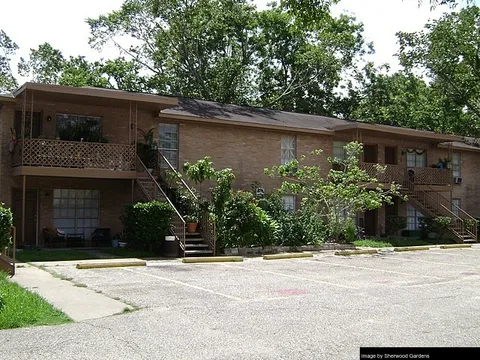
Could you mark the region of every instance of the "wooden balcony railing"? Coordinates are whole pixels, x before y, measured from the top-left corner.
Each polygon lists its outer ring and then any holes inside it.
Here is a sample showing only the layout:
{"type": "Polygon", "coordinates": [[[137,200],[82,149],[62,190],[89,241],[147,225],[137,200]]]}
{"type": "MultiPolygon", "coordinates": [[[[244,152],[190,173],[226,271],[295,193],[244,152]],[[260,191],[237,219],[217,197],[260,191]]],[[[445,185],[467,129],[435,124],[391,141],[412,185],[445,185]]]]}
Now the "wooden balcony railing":
{"type": "Polygon", "coordinates": [[[398,165],[381,165],[386,167],[385,172],[380,174],[377,170],[376,164],[370,163],[360,163],[360,168],[366,171],[371,176],[376,177],[380,183],[390,183],[392,182],[401,183],[402,177],[398,174],[407,173],[410,181],[411,181],[416,185],[442,185],[444,186],[453,184],[453,174],[451,169],[444,169],[423,167],[419,167],[406,169],[398,165]]]}
{"type": "Polygon", "coordinates": [[[17,144],[14,150],[12,161],[12,166],[33,166],[44,167],[77,168],[130,171],[135,171],[135,157],[136,155],[135,146],[131,145],[69,141],[42,139],[25,139],[17,144]]]}

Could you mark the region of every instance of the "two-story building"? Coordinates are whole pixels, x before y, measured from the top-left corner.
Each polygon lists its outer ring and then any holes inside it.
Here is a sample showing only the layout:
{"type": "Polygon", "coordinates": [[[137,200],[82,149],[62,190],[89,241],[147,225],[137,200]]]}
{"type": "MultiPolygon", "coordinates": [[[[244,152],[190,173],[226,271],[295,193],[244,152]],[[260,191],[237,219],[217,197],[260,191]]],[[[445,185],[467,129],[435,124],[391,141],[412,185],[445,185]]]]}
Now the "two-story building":
{"type": "MultiPolygon", "coordinates": [[[[250,189],[253,182],[259,182],[267,192],[279,186],[280,182],[264,175],[264,169],[321,148],[326,156],[319,160],[326,173],[329,168],[327,156],[344,157],[344,143],[356,139],[364,144],[362,166],[373,173],[375,163],[387,165],[387,171],[379,179],[382,183],[399,182],[408,199],[358,216],[358,222],[370,234],[382,234],[385,230],[385,220],[388,215],[407,215],[409,231],[418,229],[418,218],[423,215],[445,215],[454,217],[453,235],[459,241],[468,240],[477,233],[469,229],[471,216],[480,216],[479,191],[476,179],[480,147],[466,144],[460,137],[417,130],[343,120],[313,115],[299,114],[259,108],[220,104],[212,102],[94,88],[83,88],[27,83],[12,94],[0,96],[0,201],[12,207],[19,243],[43,246],[42,229],[49,227],[60,228],[68,234],[81,234],[87,240],[95,228],[105,227],[119,233],[122,227],[120,219],[124,206],[140,198],[161,198],[161,191],[144,163],[137,157],[137,144],[143,141],[143,134],[153,129],[154,139],[160,153],[174,168],[186,161],[192,162],[209,155],[217,168],[231,167],[237,175],[235,187],[250,189]],[[449,159],[443,168],[437,166],[439,159],[449,159]]],[[[294,207],[298,200],[291,196],[284,196],[285,206],[294,207]]],[[[179,213],[176,228],[183,227],[179,213]]]]}

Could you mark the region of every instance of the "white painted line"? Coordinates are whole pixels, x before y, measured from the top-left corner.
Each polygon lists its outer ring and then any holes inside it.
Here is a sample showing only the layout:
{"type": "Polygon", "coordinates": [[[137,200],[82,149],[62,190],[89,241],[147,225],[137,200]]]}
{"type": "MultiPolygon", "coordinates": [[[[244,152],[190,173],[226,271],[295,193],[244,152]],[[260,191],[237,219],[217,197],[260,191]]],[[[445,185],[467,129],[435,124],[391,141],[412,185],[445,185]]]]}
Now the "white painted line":
{"type": "Polygon", "coordinates": [[[423,275],[399,272],[390,270],[379,269],[366,267],[350,265],[334,263],[317,260],[318,263],[334,266],[344,267],[358,269],[373,271],[388,273],[390,273],[400,275],[405,275],[409,276],[420,277],[438,279],[443,279],[445,278],[435,276],[423,275]]]}
{"type": "Polygon", "coordinates": [[[179,281],[162,277],[155,275],[139,271],[136,271],[132,269],[123,269],[123,270],[143,275],[157,279],[165,281],[170,282],[187,287],[199,290],[227,298],[233,300],[240,301],[244,301],[245,299],[218,292],[205,288],[179,281]]]}
{"type": "Polygon", "coordinates": [[[478,254],[471,254],[469,255],[465,253],[468,252],[472,251],[472,248],[460,248],[458,249],[449,249],[449,251],[442,250],[440,249],[437,250],[432,248],[430,252],[429,250],[429,254],[442,255],[456,256],[460,256],[466,258],[474,258],[478,260],[478,254]],[[457,250],[458,252],[454,251],[457,250]]]}
{"type": "Polygon", "coordinates": [[[223,266],[228,267],[250,271],[265,273],[275,275],[291,278],[299,280],[307,281],[311,282],[324,284],[338,287],[350,289],[358,289],[360,288],[345,285],[337,284],[325,281],[317,280],[296,276],[270,271],[254,269],[237,266],[228,265],[226,264],[222,264],[223,266]]]}
{"type": "Polygon", "coordinates": [[[474,267],[476,266],[471,264],[457,263],[449,263],[432,261],[422,260],[418,260],[410,259],[402,257],[402,258],[393,257],[389,257],[388,260],[407,261],[425,263],[442,265],[455,266],[457,266],[474,267]]]}

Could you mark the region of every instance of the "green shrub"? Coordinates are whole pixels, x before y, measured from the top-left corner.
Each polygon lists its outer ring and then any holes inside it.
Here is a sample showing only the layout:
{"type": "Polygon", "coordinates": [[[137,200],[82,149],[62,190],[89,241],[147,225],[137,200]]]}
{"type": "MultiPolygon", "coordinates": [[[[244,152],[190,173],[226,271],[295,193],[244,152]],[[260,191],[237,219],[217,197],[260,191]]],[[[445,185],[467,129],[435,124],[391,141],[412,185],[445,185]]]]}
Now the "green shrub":
{"type": "Polygon", "coordinates": [[[256,203],[254,196],[250,192],[242,191],[231,191],[231,198],[224,203],[223,212],[217,215],[218,233],[224,247],[237,247],[266,246],[273,245],[275,240],[275,234],[278,228],[277,223],[261,208],[256,203]]]}
{"type": "Polygon", "coordinates": [[[343,235],[346,243],[354,243],[357,232],[357,229],[355,224],[352,218],[347,218],[345,227],[343,231],[343,235]]]}
{"type": "Polygon", "coordinates": [[[386,223],[386,231],[387,235],[391,236],[395,236],[401,230],[405,229],[407,226],[407,218],[403,216],[389,215],[391,216],[387,216],[386,223]]]}
{"type": "Polygon", "coordinates": [[[426,239],[430,233],[436,233],[436,239],[438,240],[442,239],[448,228],[448,225],[452,222],[452,218],[445,216],[439,216],[434,218],[428,217],[419,218],[420,236],[422,239],[426,239]]]}
{"type": "Polygon", "coordinates": [[[3,250],[3,249],[9,245],[11,241],[10,231],[13,225],[13,218],[11,210],[9,208],[5,208],[3,203],[0,203],[0,254],[3,250]]]}
{"type": "Polygon", "coordinates": [[[174,209],[167,203],[154,201],[146,203],[137,203],[133,205],[126,205],[124,213],[121,218],[124,228],[125,236],[128,246],[134,248],[158,252],[161,248],[164,239],[171,228],[171,219],[174,209]]]}

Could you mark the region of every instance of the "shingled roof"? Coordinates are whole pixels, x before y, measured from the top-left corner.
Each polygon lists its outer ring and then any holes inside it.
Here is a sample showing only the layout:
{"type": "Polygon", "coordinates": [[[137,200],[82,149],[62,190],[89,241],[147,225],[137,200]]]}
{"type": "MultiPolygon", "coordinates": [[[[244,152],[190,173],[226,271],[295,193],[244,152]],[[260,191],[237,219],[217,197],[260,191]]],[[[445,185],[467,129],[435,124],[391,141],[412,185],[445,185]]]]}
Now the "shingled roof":
{"type": "Polygon", "coordinates": [[[177,106],[163,110],[161,113],[167,115],[177,115],[201,118],[206,119],[214,119],[247,123],[262,125],[279,126],[297,128],[308,130],[331,130],[335,127],[350,124],[355,122],[322,116],[296,113],[256,107],[227,104],[223,104],[215,102],[191,99],[180,98],[177,106]]]}

